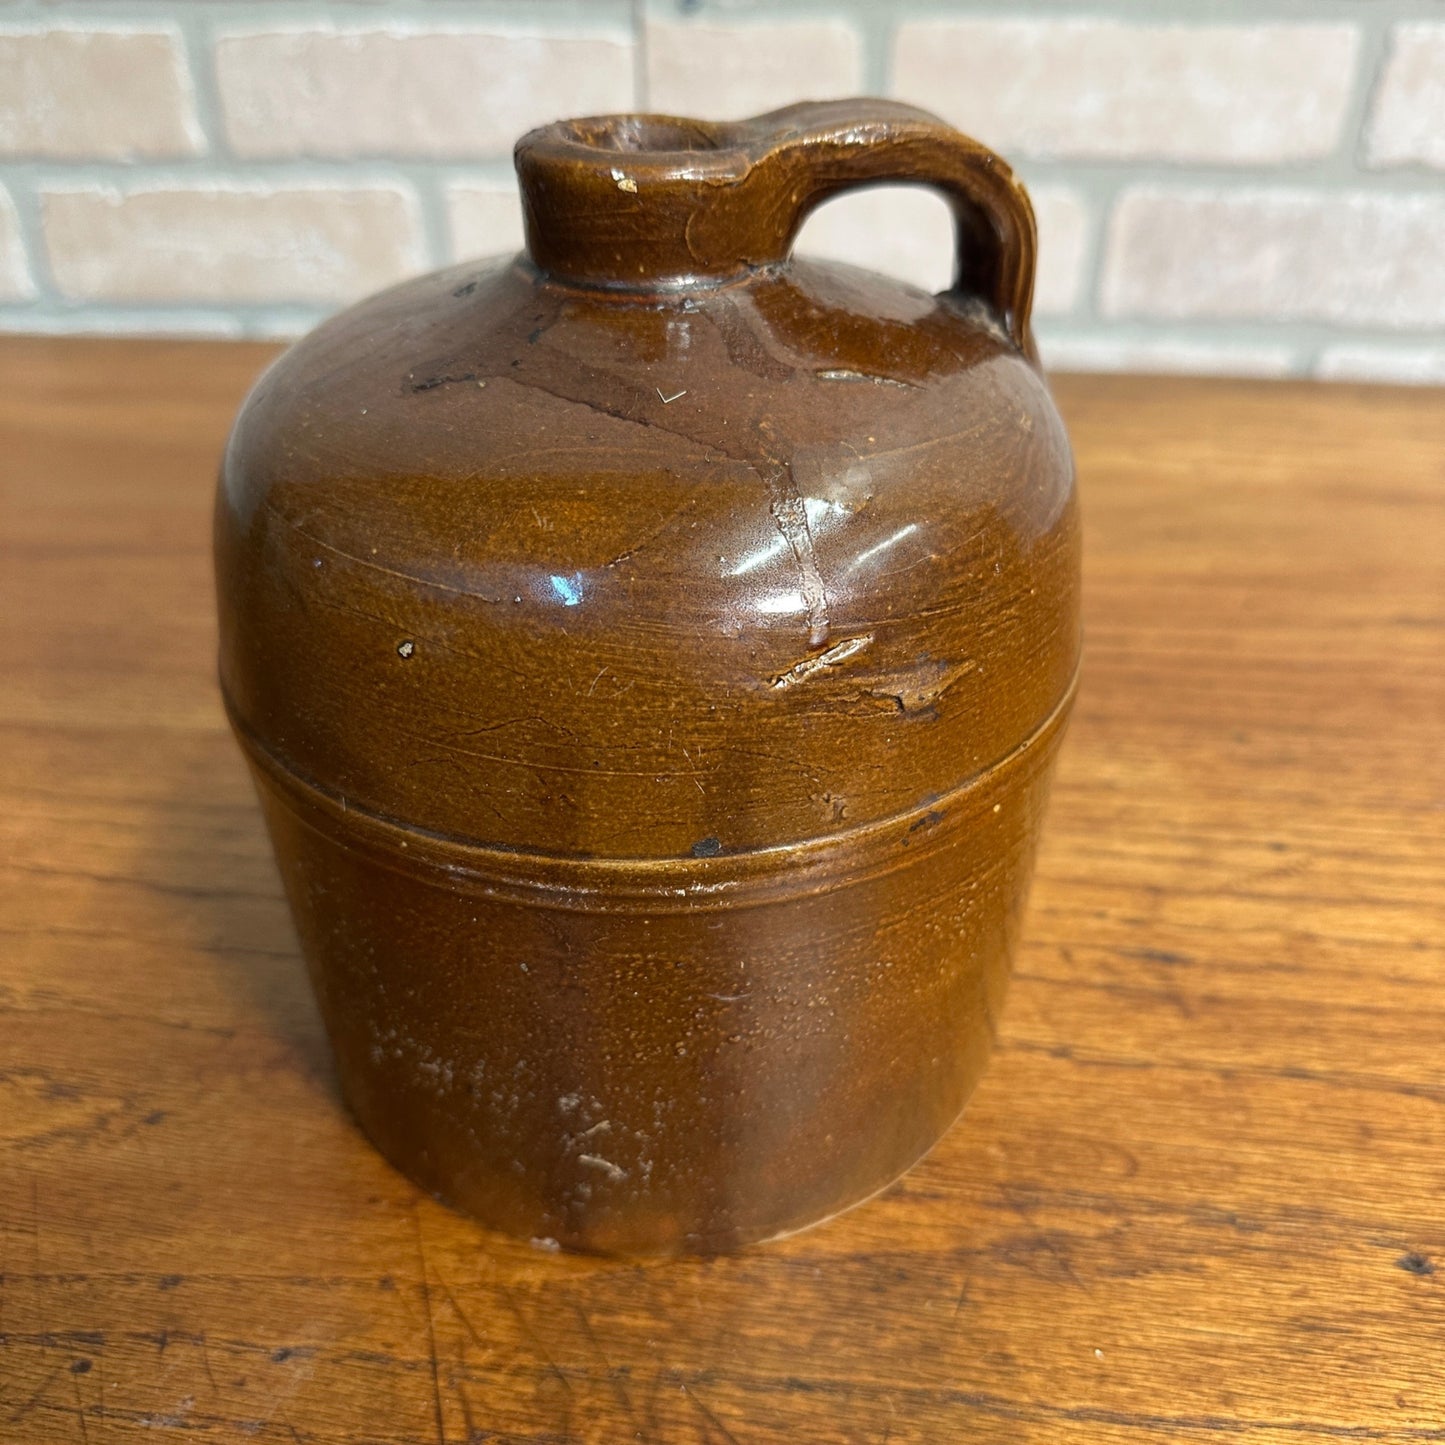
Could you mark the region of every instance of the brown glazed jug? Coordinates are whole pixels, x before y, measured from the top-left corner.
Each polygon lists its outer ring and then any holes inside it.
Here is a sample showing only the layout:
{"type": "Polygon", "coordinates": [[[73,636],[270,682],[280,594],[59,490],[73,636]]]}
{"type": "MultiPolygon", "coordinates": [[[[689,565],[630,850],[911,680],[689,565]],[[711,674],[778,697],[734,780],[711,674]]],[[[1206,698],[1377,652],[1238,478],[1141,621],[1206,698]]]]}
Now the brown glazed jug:
{"type": "Polygon", "coordinates": [[[492,1226],[547,1246],[622,1253],[716,1252],[802,1228],[875,1193],[921,1157],[958,1115],[983,1069],[1005,991],[1045,798],[1079,663],[1079,543],[1071,455],[1028,330],[1036,236],[1028,198],[999,157],[923,112],[880,100],[797,105],[736,125],[629,114],[553,124],[516,147],[528,240],[521,256],[462,265],[394,287],[321,325],[264,373],[240,412],[224,458],[215,529],[224,699],[255,778],[345,1095],[369,1137],[411,1179],[492,1226]],[[859,269],[791,258],[792,241],[809,210],[842,190],[888,182],[923,183],[944,195],[957,222],[957,284],[939,297],[859,269]]]}

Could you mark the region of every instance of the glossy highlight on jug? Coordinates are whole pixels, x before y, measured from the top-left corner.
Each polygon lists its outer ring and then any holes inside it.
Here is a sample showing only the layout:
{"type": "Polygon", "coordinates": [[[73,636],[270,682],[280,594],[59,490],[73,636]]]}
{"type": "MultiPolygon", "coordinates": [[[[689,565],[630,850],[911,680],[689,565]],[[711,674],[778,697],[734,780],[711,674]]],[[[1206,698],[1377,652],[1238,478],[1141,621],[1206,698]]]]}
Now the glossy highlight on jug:
{"type": "Polygon", "coordinates": [[[985,1064],[1008,979],[1048,785],[1079,669],[1078,530],[1072,459],[1028,330],[1036,247],[1029,201],[1000,158],[926,114],[888,101],[804,104],[738,124],[623,115],[565,122],[530,133],[516,147],[528,242],[522,256],[465,264],[396,286],[321,325],[262,376],[238,417],[223,465],[215,520],[222,691],[255,778],[347,1101],[376,1146],[419,1184],[494,1227],[550,1246],[620,1253],[717,1252],[800,1229],[885,1188],[957,1118],[985,1064]],[[938,297],[856,268],[792,258],[792,243],[809,210],[847,187],[926,183],[947,198],[957,224],[957,282],[938,297]]]}

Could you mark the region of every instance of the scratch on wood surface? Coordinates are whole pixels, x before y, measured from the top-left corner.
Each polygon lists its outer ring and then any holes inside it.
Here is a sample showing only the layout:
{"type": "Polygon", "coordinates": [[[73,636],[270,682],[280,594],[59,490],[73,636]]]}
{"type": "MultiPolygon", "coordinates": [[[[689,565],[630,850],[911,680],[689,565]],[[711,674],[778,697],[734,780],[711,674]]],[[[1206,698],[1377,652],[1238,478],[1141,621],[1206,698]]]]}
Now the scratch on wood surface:
{"type": "Polygon", "coordinates": [[[608,1358],[581,1303],[575,1299],[571,1302],[573,1310],[590,1345],[602,1364],[609,1384],[630,1421],[637,1422],[638,1418],[633,1402],[625,1384],[626,1370],[614,1366],[608,1358]]]}
{"type": "MultiPolygon", "coordinates": [[[[1216,1078],[1251,1079],[1274,1079],[1321,1085],[1325,1087],[1374,1092],[1406,1098],[1420,1098],[1436,1102],[1445,1101],[1445,1086],[1396,1080],[1382,1074],[1308,1068],[1296,1065],[1269,1065],[1254,1063],[1232,1063],[1225,1067],[1213,1062],[1180,1057],[1169,1059],[1168,1070],[1216,1078]]],[[[1042,1054],[1085,1068],[1135,1072],[1152,1065],[1136,1056],[1087,1053],[1070,1045],[1037,1041],[1015,1036],[1007,1039],[1007,1052],[1042,1054]]],[[[1092,981],[1082,987],[1096,987],[1092,981]]]]}
{"type": "Polygon", "coordinates": [[[33,1175],[30,1182],[31,1203],[30,1222],[33,1262],[33,1272],[37,1275],[42,1274],[41,1263],[40,1214],[38,1195],[38,1181],[33,1175]]]}
{"type": "Polygon", "coordinates": [[[455,1371],[448,1371],[448,1382],[456,1395],[462,1413],[464,1426],[466,1431],[466,1445],[479,1444],[487,1438],[476,1424],[470,1401],[461,1381],[457,1376],[455,1371]]]}
{"type": "Polygon", "coordinates": [[[498,1278],[496,1284],[523,1334],[531,1344],[538,1358],[542,1360],[568,1393],[572,1390],[571,1382],[528,1323],[510,1289],[502,1279],[498,1278]]]}
{"type": "Polygon", "coordinates": [[[83,1445],[89,1445],[89,1433],[85,1407],[82,1399],[79,1375],[72,1372],[72,1380],[76,1402],[75,1412],[80,1426],[83,1445]]]}
{"type": "Polygon", "coordinates": [[[670,1378],[674,1372],[669,1366],[662,1365],[652,1370],[652,1376],[648,1389],[644,1408],[645,1428],[656,1435],[658,1430],[657,1401],[663,1385],[664,1378],[670,1378]]]}
{"type": "Polygon", "coordinates": [[[206,1333],[202,1331],[198,1336],[197,1341],[200,1351],[203,1369],[213,1392],[219,1395],[219,1391],[210,1360],[206,1333]]]}
{"type": "Polygon", "coordinates": [[[685,1382],[681,1382],[681,1389],[710,1426],[718,1431],[730,1445],[739,1445],[738,1440],[694,1390],[690,1389],[685,1382]]]}
{"type": "Polygon", "coordinates": [[[445,1419],[442,1401],[434,1319],[422,1225],[419,1207],[414,1202],[412,1212],[416,1235],[420,1283],[426,1321],[437,1440],[439,1445],[446,1445],[445,1419]]]}
{"type": "Polygon", "coordinates": [[[438,1283],[456,1315],[474,1344],[485,1353],[490,1355],[491,1348],[476,1329],[471,1318],[463,1309],[454,1292],[442,1277],[438,1274],[438,1283]]]}
{"type": "Polygon", "coordinates": [[[1087,1295],[1092,1292],[1076,1272],[1066,1254],[1057,1247],[1050,1231],[1043,1229],[1037,1224],[1029,1207],[1016,1196],[1012,1188],[1005,1184],[1003,1193],[1006,1204],[1033,1233],[1037,1240],[1055,1261],[1063,1275],[1076,1287],[1087,1295]]]}
{"type": "Polygon", "coordinates": [[[20,1403],[8,1418],[8,1423],[14,1424],[28,1417],[35,1409],[61,1372],[63,1367],[57,1364],[43,1378],[28,1398],[20,1403]]]}
{"type": "Polygon", "coordinates": [[[295,1445],[303,1445],[303,1439],[296,1427],[287,1414],[285,1408],[281,1405],[279,1412],[283,1423],[290,1434],[295,1445]]]}

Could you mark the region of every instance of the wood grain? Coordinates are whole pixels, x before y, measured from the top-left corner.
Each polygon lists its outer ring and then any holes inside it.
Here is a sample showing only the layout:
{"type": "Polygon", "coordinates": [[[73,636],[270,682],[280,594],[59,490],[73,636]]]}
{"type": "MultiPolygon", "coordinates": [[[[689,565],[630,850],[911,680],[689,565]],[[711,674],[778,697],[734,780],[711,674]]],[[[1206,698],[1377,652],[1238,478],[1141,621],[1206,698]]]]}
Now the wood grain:
{"type": "Polygon", "coordinates": [[[0,343],[0,613],[6,621],[0,740],[0,1441],[184,1440],[282,1442],[1073,1442],[1445,1440],[1445,1002],[1441,942],[1445,908],[1445,408],[1438,393],[1284,384],[1062,378],[1057,389],[1075,439],[1087,511],[1086,680],[1061,769],[1002,1046],[965,1118],[925,1162],[882,1197],[825,1227],[727,1260],[644,1265],[553,1256],[492,1236],[415,1192],[366,1145],[341,1108],[253,798],[216,702],[208,550],[210,487],[229,416],[268,350],[256,346],[16,340],[0,343]]]}

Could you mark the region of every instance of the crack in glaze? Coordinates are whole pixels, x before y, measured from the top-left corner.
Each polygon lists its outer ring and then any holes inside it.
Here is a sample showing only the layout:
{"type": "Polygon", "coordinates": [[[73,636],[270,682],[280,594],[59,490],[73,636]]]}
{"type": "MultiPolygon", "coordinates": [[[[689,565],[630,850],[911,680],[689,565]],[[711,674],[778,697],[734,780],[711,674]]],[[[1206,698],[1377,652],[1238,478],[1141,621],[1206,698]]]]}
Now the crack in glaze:
{"type": "Polygon", "coordinates": [[[775,462],[766,469],[758,469],[770,494],[770,512],[797,565],[800,589],[807,611],[810,645],[816,647],[826,643],[830,627],[827,593],[818,567],[804,499],[796,487],[791,466],[784,462],[775,462]]]}
{"type": "Polygon", "coordinates": [[[775,689],[785,688],[806,680],[818,673],[834,667],[868,647],[874,640],[874,633],[866,633],[859,636],[845,639],[823,652],[803,659],[771,680],[771,686],[775,689]]]}

